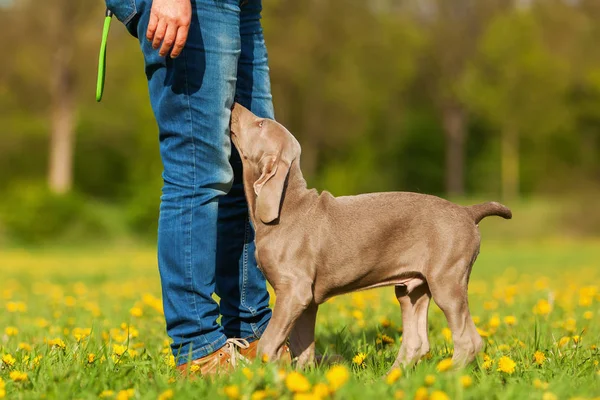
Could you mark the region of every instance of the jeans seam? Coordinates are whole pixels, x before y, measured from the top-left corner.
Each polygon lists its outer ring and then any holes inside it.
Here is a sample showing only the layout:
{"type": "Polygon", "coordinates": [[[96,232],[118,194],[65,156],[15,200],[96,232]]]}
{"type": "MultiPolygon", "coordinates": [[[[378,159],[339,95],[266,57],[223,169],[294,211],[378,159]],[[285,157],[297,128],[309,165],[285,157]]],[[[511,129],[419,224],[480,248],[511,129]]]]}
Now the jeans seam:
{"type": "Polygon", "coordinates": [[[135,0],[130,0],[130,4],[132,7],[133,11],[125,18],[124,19],[122,23],[125,25],[127,25],[133,18],[137,13],[137,6],[135,2],[135,0]]]}
{"type": "Polygon", "coordinates": [[[190,278],[190,292],[187,299],[191,299],[191,303],[198,322],[202,329],[202,319],[199,314],[198,308],[195,296],[194,277],[193,271],[192,242],[193,210],[195,205],[194,201],[196,197],[196,159],[195,154],[196,148],[193,133],[194,133],[193,124],[192,112],[189,93],[189,88],[187,66],[187,56],[185,52],[183,52],[183,60],[185,83],[185,95],[187,100],[189,125],[190,127],[190,137],[192,145],[193,174],[192,178],[193,184],[192,196],[190,200],[190,210],[188,232],[188,239],[186,252],[188,269],[190,278]]]}
{"type": "Polygon", "coordinates": [[[251,313],[253,317],[257,314],[254,308],[246,304],[246,289],[248,277],[248,249],[249,227],[249,215],[247,214],[245,218],[244,227],[245,225],[244,234],[243,259],[242,266],[243,277],[242,280],[242,287],[241,304],[248,309],[251,313]]]}

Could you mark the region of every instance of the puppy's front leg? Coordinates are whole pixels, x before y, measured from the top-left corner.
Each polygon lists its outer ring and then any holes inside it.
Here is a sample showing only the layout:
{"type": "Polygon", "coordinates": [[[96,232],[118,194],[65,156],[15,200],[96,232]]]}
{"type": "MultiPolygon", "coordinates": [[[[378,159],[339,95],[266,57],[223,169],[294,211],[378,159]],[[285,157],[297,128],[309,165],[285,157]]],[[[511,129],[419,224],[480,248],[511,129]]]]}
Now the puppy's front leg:
{"type": "Polygon", "coordinates": [[[290,339],[290,349],[293,357],[297,357],[297,367],[302,368],[314,361],[315,353],[315,327],[318,305],[313,302],[309,306],[300,316],[294,325],[291,332],[290,339]]]}
{"type": "Polygon", "coordinates": [[[291,332],[294,325],[300,316],[313,302],[312,289],[311,285],[297,284],[293,286],[279,287],[276,290],[276,302],[271,319],[264,333],[260,339],[258,346],[258,353],[266,356],[268,360],[277,360],[281,356],[284,344],[291,332]]]}

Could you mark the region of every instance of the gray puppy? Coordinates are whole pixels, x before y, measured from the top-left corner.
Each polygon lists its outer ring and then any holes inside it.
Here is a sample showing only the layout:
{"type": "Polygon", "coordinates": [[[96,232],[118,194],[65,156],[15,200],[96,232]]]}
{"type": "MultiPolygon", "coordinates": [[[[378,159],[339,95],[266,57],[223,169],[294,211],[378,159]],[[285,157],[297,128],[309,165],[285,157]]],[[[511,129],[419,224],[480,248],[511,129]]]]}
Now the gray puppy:
{"type": "Polygon", "coordinates": [[[403,192],[378,193],[338,197],[308,189],[300,168],[300,144],[285,127],[273,120],[259,118],[236,102],[232,112],[231,128],[232,140],[242,157],[245,193],[256,234],[256,258],[266,278],[275,290],[276,302],[271,320],[259,343],[258,351],[272,360],[278,359],[289,336],[292,354],[298,358],[298,366],[314,361],[314,331],[318,305],[335,295],[383,286],[393,285],[402,310],[403,340],[394,366],[412,364],[429,351],[427,314],[431,296],[446,315],[454,343],[453,364],[463,365],[473,360],[483,344],[469,313],[467,290],[470,273],[480,247],[480,236],[477,224],[486,216],[496,215],[510,220],[512,211],[499,203],[493,202],[465,207],[431,195],[403,192]]]}

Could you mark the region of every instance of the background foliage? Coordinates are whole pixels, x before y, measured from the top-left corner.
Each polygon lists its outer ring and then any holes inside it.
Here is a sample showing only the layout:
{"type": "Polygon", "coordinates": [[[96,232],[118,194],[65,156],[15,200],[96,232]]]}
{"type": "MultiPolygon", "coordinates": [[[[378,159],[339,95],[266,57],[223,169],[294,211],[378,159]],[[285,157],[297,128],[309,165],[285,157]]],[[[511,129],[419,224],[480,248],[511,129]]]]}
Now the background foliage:
{"type": "MultiPolygon", "coordinates": [[[[460,198],[498,198],[515,206],[530,198],[539,200],[538,213],[550,201],[560,209],[556,230],[562,233],[598,234],[600,213],[590,207],[600,186],[600,30],[600,4],[595,0],[480,1],[406,0],[361,1],[357,0],[264,0],[263,20],[270,61],[276,117],[298,137],[303,147],[302,167],[310,184],[338,195],[372,191],[409,190],[460,198]]],[[[7,57],[0,65],[0,124],[3,132],[0,147],[0,213],[0,243],[53,241],[74,230],[112,237],[134,233],[154,239],[161,182],[157,131],[149,104],[141,54],[136,42],[116,20],[110,35],[105,100],[98,105],[94,100],[96,67],[104,4],[53,0],[44,1],[16,0],[0,4],[0,23],[3,28],[2,54],[7,57]],[[10,216],[60,213],[66,207],[74,216],[40,228],[38,218],[20,220],[10,216]],[[62,133],[71,139],[68,151],[56,146],[62,133]],[[58,155],[59,164],[72,159],[63,170],[54,168],[51,154],[58,155]]]]}

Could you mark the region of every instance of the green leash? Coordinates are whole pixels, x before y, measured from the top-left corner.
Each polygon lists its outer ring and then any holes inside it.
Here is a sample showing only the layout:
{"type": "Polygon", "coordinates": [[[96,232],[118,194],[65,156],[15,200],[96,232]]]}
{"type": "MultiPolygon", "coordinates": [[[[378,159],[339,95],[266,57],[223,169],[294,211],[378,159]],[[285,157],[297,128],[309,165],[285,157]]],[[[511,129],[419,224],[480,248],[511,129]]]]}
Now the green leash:
{"type": "Polygon", "coordinates": [[[98,70],[97,84],[96,93],[96,101],[100,102],[102,99],[104,88],[105,78],[106,58],[107,42],[113,13],[107,9],[105,15],[104,25],[103,29],[102,38],[99,57],[98,70]]]}

